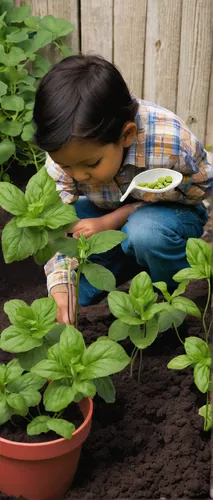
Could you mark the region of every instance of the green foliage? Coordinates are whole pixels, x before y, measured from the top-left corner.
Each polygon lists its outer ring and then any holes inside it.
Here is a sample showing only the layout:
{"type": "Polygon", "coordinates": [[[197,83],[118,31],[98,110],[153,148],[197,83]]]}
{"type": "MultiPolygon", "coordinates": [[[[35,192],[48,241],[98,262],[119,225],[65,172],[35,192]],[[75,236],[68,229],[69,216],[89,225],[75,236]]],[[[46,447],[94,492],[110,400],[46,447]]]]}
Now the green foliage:
{"type": "Polygon", "coordinates": [[[51,65],[47,58],[41,55],[40,50],[49,45],[54,48],[56,61],[71,54],[70,48],[65,45],[64,38],[74,29],[74,25],[67,20],[47,15],[42,18],[31,15],[31,6],[26,4],[15,8],[15,1],[3,0],[0,4],[0,103],[1,107],[0,118],[0,179],[4,180],[4,175],[15,159],[21,165],[26,166],[33,163],[38,171],[45,163],[45,154],[37,148],[33,142],[34,128],[32,121],[32,117],[35,95],[39,79],[43,77],[51,65]]]}
{"type": "Polygon", "coordinates": [[[63,203],[59,195],[56,191],[55,182],[48,174],[44,166],[40,171],[31,178],[27,185],[25,194],[16,187],[7,182],[0,182],[0,206],[15,216],[5,227],[2,233],[2,245],[5,262],[10,263],[16,260],[22,260],[31,255],[35,255],[35,260],[41,264],[46,262],[55,252],[51,249],[50,242],[54,236],[54,230],[59,229],[64,232],[63,226],[70,225],[77,220],[74,207],[63,203]]]}

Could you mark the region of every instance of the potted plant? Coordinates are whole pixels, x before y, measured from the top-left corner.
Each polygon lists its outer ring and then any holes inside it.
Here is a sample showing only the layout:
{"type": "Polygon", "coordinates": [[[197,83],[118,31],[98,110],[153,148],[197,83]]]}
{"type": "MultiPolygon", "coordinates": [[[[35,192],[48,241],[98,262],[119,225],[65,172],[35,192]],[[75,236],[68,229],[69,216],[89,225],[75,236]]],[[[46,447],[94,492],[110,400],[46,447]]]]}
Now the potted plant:
{"type": "Polygon", "coordinates": [[[5,0],[0,4],[0,100],[1,104],[0,121],[0,180],[7,181],[11,180],[8,174],[13,167],[13,177],[19,180],[22,167],[31,166],[38,171],[45,162],[45,153],[38,148],[33,142],[34,129],[32,121],[35,93],[39,79],[47,72],[51,65],[47,57],[41,55],[40,50],[50,44],[52,48],[56,48],[55,61],[71,54],[70,48],[64,44],[64,37],[74,29],[74,25],[67,20],[58,18],[48,15],[42,18],[31,15],[31,6],[26,4],[15,8],[15,1],[5,0]],[[19,171],[18,176],[14,175],[18,164],[19,171]]]}
{"type": "Polygon", "coordinates": [[[53,328],[56,315],[56,309],[53,298],[48,298],[35,300],[31,307],[18,300],[12,300],[5,304],[5,310],[13,324],[1,333],[1,349],[14,353],[24,352],[24,366],[31,366],[31,370],[23,369],[22,359],[15,358],[6,365],[0,364],[0,424],[4,431],[4,438],[0,437],[0,489],[8,495],[22,496],[30,500],[60,500],[71,485],[78,463],[82,445],[90,431],[93,408],[92,398],[98,393],[107,403],[115,402],[115,388],[109,376],[124,369],[129,362],[129,358],[122,347],[115,342],[105,337],[101,337],[87,348],[82,335],[75,327],[59,325],[53,328]],[[41,436],[37,442],[19,442],[20,419],[25,422],[28,436],[41,436]],[[82,414],[82,421],[77,429],[72,422],[73,403],[78,405],[82,414]],[[32,366],[32,352],[43,345],[43,359],[32,366]],[[56,434],[49,440],[45,441],[43,436],[52,430],[56,434]],[[47,341],[45,347],[43,338],[47,341]],[[11,437],[11,429],[14,425],[11,437]]]}

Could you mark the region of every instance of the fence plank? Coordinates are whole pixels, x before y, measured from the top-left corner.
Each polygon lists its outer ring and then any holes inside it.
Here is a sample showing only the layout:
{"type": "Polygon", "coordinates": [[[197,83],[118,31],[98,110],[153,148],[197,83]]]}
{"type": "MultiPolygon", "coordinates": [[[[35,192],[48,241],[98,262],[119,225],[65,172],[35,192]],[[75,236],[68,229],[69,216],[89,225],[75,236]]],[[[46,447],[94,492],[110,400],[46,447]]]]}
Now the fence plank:
{"type": "Polygon", "coordinates": [[[212,59],[211,70],[211,77],[209,94],[208,109],[207,125],[206,132],[206,136],[205,143],[207,146],[211,146],[211,147],[213,151],[213,61],[212,59]]]}
{"type": "Polygon", "coordinates": [[[146,38],[145,65],[144,92],[144,98],[151,101],[159,104],[176,112],[177,87],[178,77],[180,35],[182,0],[148,0],[146,38]]]}
{"type": "Polygon", "coordinates": [[[138,97],[142,96],[143,81],[144,61],[145,40],[146,20],[146,16],[147,0],[114,0],[114,62],[122,72],[123,75],[131,91],[133,91],[138,97]]]}
{"type": "Polygon", "coordinates": [[[82,45],[82,50],[84,53],[93,52],[97,53],[112,62],[113,33],[112,25],[113,13],[113,0],[106,0],[102,1],[98,0],[81,0],[81,23],[82,45]]]}
{"type": "MultiPolygon", "coordinates": [[[[33,15],[38,15],[42,17],[46,15],[55,15],[53,16],[67,19],[75,25],[75,29],[70,36],[66,37],[66,43],[72,47],[73,51],[77,53],[79,49],[79,32],[78,9],[78,0],[28,0],[28,3],[32,5],[32,11],[33,15]]],[[[23,0],[16,0],[16,5],[18,6],[24,3],[23,0]]]]}
{"type": "Polygon", "coordinates": [[[212,35],[212,8],[213,4],[212,0],[183,0],[180,60],[178,92],[177,112],[186,122],[201,141],[204,141],[206,125],[210,75],[211,63],[212,35]]]}

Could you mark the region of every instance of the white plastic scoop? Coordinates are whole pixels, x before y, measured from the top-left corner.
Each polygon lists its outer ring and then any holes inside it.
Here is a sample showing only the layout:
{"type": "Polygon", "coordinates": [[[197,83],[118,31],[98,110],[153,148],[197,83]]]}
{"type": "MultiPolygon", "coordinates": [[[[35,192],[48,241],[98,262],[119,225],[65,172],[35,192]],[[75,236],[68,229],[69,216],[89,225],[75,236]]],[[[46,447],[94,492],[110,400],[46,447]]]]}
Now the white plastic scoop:
{"type": "Polygon", "coordinates": [[[169,169],[163,168],[154,168],[154,169],[143,172],[139,174],[133,179],[128,188],[121,198],[120,197],[120,202],[123,202],[133,190],[141,191],[144,192],[163,193],[172,189],[176,188],[181,182],[183,177],[181,173],[169,169]],[[160,189],[150,189],[152,188],[138,186],[139,183],[148,182],[146,183],[156,182],[161,175],[162,177],[171,176],[172,178],[172,183],[168,186],[164,188],[160,189]]]}

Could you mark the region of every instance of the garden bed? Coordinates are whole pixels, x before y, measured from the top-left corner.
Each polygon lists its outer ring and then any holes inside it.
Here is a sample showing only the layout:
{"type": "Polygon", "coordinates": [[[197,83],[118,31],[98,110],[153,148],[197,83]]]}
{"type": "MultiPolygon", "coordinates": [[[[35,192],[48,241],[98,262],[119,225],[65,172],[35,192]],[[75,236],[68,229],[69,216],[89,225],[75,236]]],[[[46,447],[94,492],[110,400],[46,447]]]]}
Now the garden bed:
{"type": "MultiPolygon", "coordinates": [[[[145,499],[176,498],[208,498],[210,478],[210,433],[203,433],[203,419],[198,416],[197,409],[206,402],[193,383],[191,368],[180,372],[167,370],[167,363],[173,357],[184,352],[173,332],[168,331],[144,352],[142,378],[142,383],[138,385],[136,373],[134,379],[129,379],[129,369],[113,377],[117,391],[116,404],[108,405],[96,397],[92,431],[84,446],[82,456],[72,491],[65,496],[67,500],[82,499],[86,500],[103,498],[109,500],[118,498],[122,499],[139,498],[145,499]]],[[[1,257],[2,273],[0,287],[1,329],[7,326],[7,319],[3,312],[3,303],[11,298],[23,299],[30,303],[36,298],[43,297],[46,293],[45,279],[42,268],[35,265],[31,259],[5,266],[1,257]]],[[[105,301],[98,305],[81,310],[79,328],[84,334],[86,342],[94,341],[99,335],[106,335],[112,318],[105,301]]],[[[199,281],[199,286],[190,287],[188,295],[203,309],[206,293],[205,283],[199,281]]],[[[201,335],[201,325],[196,318],[190,318],[180,329],[182,335],[201,335]]],[[[0,361],[8,361],[11,357],[0,352],[0,361]]],[[[126,350],[131,350],[130,344],[125,343],[126,350]]],[[[10,498],[1,494],[0,498],[5,500],[10,498]]]]}

